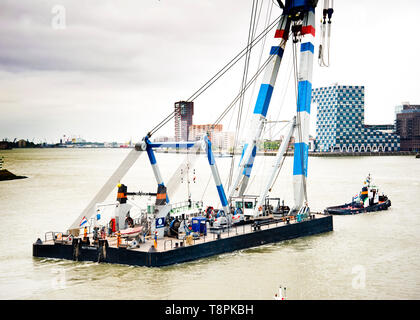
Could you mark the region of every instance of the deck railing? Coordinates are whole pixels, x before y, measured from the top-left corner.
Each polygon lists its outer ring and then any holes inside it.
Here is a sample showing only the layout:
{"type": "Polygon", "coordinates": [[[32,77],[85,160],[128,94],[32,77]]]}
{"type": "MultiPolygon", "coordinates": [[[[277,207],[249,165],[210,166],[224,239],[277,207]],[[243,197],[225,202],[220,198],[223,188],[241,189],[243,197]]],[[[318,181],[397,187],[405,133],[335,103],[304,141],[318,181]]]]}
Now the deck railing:
{"type": "Polygon", "coordinates": [[[194,201],[188,202],[190,201],[185,201],[181,202],[172,204],[172,207],[171,212],[174,213],[181,213],[181,212],[193,209],[202,209],[203,207],[203,202],[201,201],[194,201]]]}

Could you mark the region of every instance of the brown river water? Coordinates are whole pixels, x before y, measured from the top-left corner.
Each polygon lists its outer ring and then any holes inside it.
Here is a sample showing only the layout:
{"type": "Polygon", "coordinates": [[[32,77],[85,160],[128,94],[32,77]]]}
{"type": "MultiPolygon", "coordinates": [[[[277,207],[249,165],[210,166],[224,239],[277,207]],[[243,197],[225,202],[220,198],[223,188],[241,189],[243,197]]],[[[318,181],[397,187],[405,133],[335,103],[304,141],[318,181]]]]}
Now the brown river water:
{"type": "MultiPolygon", "coordinates": [[[[4,167],[15,174],[27,176],[26,180],[0,181],[0,299],[248,299],[252,300],[272,299],[279,286],[287,286],[287,299],[420,299],[420,211],[418,202],[420,198],[420,159],[410,156],[309,158],[308,194],[312,211],[322,211],[325,207],[349,202],[354,195],[359,192],[368,172],[379,187],[392,201],[392,207],[387,211],[351,216],[333,216],[334,231],[325,234],[301,238],[230,253],[163,268],[153,268],[36,258],[32,258],[32,243],[49,231],[65,231],[76,218],[128,153],[128,149],[15,149],[0,152],[4,159],[4,167]]],[[[206,159],[202,155],[196,160],[195,173],[190,174],[189,190],[193,199],[218,206],[217,192],[206,159]]],[[[156,183],[146,155],[142,155],[123,180],[130,191],[156,192],[156,183]]],[[[291,206],[292,196],[292,158],[287,158],[273,190],[273,196],[279,196],[291,206]]],[[[248,194],[258,194],[274,159],[273,157],[257,157],[248,194]]],[[[169,180],[177,166],[185,159],[185,155],[157,153],[157,157],[164,179],[169,180]]],[[[185,177],[171,196],[172,202],[185,200],[188,191],[185,177]]],[[[227,181],[231,158],[216,158],[223,182],[227,181]]],[[[115,201],[116,192],[108,198],[115,201]]]]}

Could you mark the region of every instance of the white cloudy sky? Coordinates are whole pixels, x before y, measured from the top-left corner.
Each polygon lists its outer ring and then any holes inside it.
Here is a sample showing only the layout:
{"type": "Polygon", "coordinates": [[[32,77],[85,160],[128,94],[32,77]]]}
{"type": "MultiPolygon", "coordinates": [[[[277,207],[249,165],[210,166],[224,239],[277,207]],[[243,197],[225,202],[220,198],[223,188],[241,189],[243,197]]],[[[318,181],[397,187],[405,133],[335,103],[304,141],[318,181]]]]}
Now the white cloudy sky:
{"type": "MultiPolygon", "coordinates": [[[[175,101],[186,99],[221,67],[246,45],[252,0],[93,0],[87,1],[77,0],[2,0],[0,4],[0,139],[26,138],[56,143],[63,134],[80,136],[95,141],[119,141],[138,140],[165,116],[171,112],[175,101]],[[57,15],[52,10],[56,4],[65,7],[66,26],[63,30],[53,28],[52,23],[57,15]]],[[[393,1],[389,0],[336,0],[331,48],[332,66],[328,69],[315,66],[313,79],[314,87],[335,83],[365,86],[366,123],[392,123],[394,119],[394,107],[402,101],[420,103],[419,77],[420,69],[418,54],[420,47],[417,24],[420,2],[416,0],[393,1]]],[[[195,123],[212,123],[239,91],[243,62],[215,86],[195,101],[195,123]]],[[[279,107],[284,100],[281,117],[288,120],[294,112],[293,97],[293,85],[289,85],[288,94],[284,95],[290,68],[290,56],[286,53],[268,116],[276,119],[279,107]]],[[[271,6],[272,0],[263,0],[259,27],[262,31],[267,9],[271,6]]],[[[246,98],[246,107],[252,110],[258,87],[258,83],[253,95],[246,98]]],[[[174,135],[172,122],[156,135],[174,135]]],[[[264,49],[263,61],[273,43],[271,32],[264,49]]],[[[250,76],[253,72],[261,48],[256,46],[250,76]]],[[[224,125],[233,130],[234,118],[227,116],[224,125]]],[[[271,21],[280,14],[280,9],[274,6],[271,21]]]]}

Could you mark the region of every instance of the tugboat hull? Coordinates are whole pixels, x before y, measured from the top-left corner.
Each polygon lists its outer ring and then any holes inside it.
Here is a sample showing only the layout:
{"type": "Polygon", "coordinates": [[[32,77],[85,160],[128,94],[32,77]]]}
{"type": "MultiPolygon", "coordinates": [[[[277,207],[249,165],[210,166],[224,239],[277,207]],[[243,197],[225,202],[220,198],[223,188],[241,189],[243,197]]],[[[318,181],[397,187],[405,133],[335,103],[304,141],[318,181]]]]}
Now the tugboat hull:
{"type": "Polygon", "coordinates": [[[329,207],[324,210],[325,215],[326,214],[337,215],[351,215],[369,212],[379,211],[383,210],[387,210],[391,205],[391,201],[389,199],[384,202],[376,204],[366,207],[354,207],[354,204],[350,203],[339,206],[329,207]]]}

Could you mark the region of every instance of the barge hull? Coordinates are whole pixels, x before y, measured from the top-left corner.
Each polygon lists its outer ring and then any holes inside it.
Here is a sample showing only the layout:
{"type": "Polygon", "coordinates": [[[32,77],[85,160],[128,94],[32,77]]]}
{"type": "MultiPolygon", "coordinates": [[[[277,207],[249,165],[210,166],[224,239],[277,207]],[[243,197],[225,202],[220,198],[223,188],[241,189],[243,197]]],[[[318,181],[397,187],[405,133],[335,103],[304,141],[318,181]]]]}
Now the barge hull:
{"type": "Polygon", "coordinates": [[[260,230],[242,234],[194,245],[190,245],[160,252],[143,252],[124,248],[106,247],[108,248],[80,245],[77,249],[74,245],[63,243],[45,244],[33,243],[33,256],[37,257],[99,262],[140,266],[159,267],[171,265],[195,260],[216,255],[282,241],[307,236],[328,232],[333,230],[333,223],[332,216],[327,216],[296,223],[280,226],[265,230],[260,230]]]}

